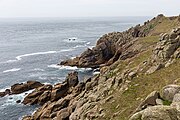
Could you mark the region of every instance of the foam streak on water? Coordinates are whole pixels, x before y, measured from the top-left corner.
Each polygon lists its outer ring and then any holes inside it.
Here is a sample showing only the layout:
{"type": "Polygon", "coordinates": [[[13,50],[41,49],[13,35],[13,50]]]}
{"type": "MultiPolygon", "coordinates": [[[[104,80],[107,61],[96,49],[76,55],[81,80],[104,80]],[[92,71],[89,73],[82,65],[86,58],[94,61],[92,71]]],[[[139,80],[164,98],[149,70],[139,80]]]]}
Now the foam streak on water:
{"type": "Polygon", "coordinates": [[[12,69],[11,69],[3,71],[3,73],[13,72],[21,70],[21,68],[14,68],[12,69]]]}

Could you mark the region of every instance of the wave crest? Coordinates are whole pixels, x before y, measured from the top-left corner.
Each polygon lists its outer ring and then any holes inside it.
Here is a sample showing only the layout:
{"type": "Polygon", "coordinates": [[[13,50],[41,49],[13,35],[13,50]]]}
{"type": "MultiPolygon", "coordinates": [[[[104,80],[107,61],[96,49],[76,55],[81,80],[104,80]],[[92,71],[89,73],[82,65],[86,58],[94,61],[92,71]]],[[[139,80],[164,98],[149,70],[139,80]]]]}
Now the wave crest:
{"type": "Polygon", "coordinates": [[[14,68],[12,69],[11,69],[3,71],[3,73],[13,72],[21,70],[21,68],[14,68]]]}

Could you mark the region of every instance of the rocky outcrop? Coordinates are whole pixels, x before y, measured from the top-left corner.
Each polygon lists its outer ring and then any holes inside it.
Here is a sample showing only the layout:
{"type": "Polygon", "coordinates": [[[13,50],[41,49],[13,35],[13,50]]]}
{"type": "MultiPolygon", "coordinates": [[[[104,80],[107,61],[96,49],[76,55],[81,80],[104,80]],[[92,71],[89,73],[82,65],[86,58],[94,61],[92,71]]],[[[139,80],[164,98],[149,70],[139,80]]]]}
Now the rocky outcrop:
{"type": "Polygon", "coordinates": [[[150,102],[150,105],[145,108],[140,110],[138,106],[138,109],[140,111],[136,111],[136,113],[131,116],[130,120],[147,120],[151,119],[156,120],[162,119],[163,120],[179,120],[180,116],[180,108],[179,110],[180,102],[180,92],[179,85],[168,85],[162,88],[160,96],[157,95],[157,92],[153,92],[149,95],[148,96],[140,105],[141,106],[145,103],[149,104],[150,102]],[[160,99],[162,101],[160,105],[158,104],[160,99]]]}
{"type": "MultiPolygon", "coordinates": [[[[101,37],[97,42],[96,46],[91,49],[89,48],[85,51],[79,56],[73,59],[66,60],[61,62],[59,65],[75,66],[82,67],[88,67],[95,68],[104,65],[110,65],[119,59],[119,58],[123,60],[132,57],[138,53],[138,50],[132,50],[129,49],[137,39],[136,38],[140,37],[144,37],[148,35],[149,33],[153,28],[148,26],[150,26],[150,21],[149,21],[142,25],[138,25],[129,29],[129,30],[122,32],[115,32],[106,34],[101,37]]],[[[160,15],[159,17],[156,17],[159,19],[160,15]]],[[[151,21],[155,21],[154,19],[151,21]]]]}
{"type": "Polygon", "coordinates": [[[68,74],[68,75],[63,83],[59,83],[53,86],[51,90],[47,90],[43,89],[44,86],[39,88],[35,90],[26,97],[25,98],[23,102],[25,104],[38,104],[43,105],[31,116],[27,116],[23,118],[26,119],[39,120],[49,119],[62,120],[69,119],[73,120],[86,119],[90,119],[98,117],[103,115],[102,110],[97,106],[98,102],[106,102],[110,101],[113,97],[113,96],[106,98],[109,93],[107,92],[114,87],[118,87],[122,81],[119,80],[118,84],[116,83],[118,80],[115,83],[115,78],[107,80],[107,78],[98,75],[88,79],[84,80],[84,82],[79,82],[77,77],[78,73],[77,72],[73,72],[68,74]],[[51,98],[47,99],[42,103],[40,101],[41,96],[43,96],[42,94],[46,94],[44,96],[49,96],[47,95],[46,95],[48,91],[49,91],[51,98]],[[41,92],[41,90],[42,89],[45,91],[41,92]]]}
{"type": "Polygon", "coordinates": [[[39,87],[44,85],[39,82],[35,81],[27,81],[27,83],[22,84],[24,83],[17,84],[13,84],[15,85],[11,86],[11,90],[12,94],[19,94],[32,89],[38,88],[39,87]]]}
{"type": "Polygon", "coordinates": [[[180,27],[177,28],[172,30],[170,34],[168,34],[166,33],[161,35],[160,42],[157,43],[157,45],[153,51],[154,55],[150,58],[149,63],[151,67],[147,70],[147,73],[150,74],[164,67],[166,67],[173,63],[175,59],[179,58],[180,52],[180,27]]]}
{"type": "Polygon", "coordinates": [[[3,97],[7,95],[10,95],[11,93],[10,89],[6,89],[4,92],[0,92],[0,97],[3,97]]]}
{"type": "Polygon", "coordinates": [[[144,110],[133,115],[130,119],[131,120],[179,120],[180,116],[180,110],[179,112],[176,108],[168,106],[152,106],[154,107],[150,107],[144,110]]]}
{"type": "Polygon", "coordinates": [[[37,81],[27,81],[27,83],[18,83],[11,86],[11,89],[7,89],[3,92],[0,92],[0,97],[4,97],[6,95],[18,94],[34,89],[42,86],[44,85],[37,81]]]}
{"type": "Polygon", "coordinates": [[[81,84],[78,85],[78,73],[76,72],[73,72],[69,73],[67,77],[66,78],[66,79],[63,83],[59,83],[53,86],[51,85],[45,85],[36,89],[31,93],[27,95],[24,99],[22,103],[25,104],[31,104],[29,105],[38,104],[43,105],[45,103],[49,101],[56,101],[63,97],[64,97],[71,93],[75,91],[75,92],[79,92],[79,91],[83,86],[79,85],[81,84]]]}

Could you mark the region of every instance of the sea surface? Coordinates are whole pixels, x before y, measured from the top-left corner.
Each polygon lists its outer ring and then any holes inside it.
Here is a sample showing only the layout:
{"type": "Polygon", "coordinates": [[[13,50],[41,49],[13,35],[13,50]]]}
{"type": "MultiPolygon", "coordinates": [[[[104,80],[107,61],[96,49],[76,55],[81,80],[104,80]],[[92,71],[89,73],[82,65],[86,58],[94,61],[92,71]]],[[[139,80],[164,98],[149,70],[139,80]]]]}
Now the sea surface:
{"type": "MultiPolygon", "coordinates": [[[[83,52],[85,49],[94,47],[97,40],[104,34],[115,31],[121,31],[125,30],[150,18],[151,17],[102,17],[100,18],[1,18],[0,21],[0,91],[2,91],[16,83],[20,83],[25,82],[29,80],[36,80],[46,84],[49,83],[54,84],[63,81],[68,72],[75,70],[79,72],[79,79],[82,80],[88,77],[93,75],[92,69],[86,68],[88,69],[81,68],[65,66],[57,66],[56,64],[63,60],[65,60],[76,56],[83,52]]],[[[20,104],[16,103],[16,101],[25,98],[25,93],[17,95],[7,96],[0,98],[0,120],[16,120],[21,119],[23,115],[31,114],[39,106],[27,106],[20,104]]]]}

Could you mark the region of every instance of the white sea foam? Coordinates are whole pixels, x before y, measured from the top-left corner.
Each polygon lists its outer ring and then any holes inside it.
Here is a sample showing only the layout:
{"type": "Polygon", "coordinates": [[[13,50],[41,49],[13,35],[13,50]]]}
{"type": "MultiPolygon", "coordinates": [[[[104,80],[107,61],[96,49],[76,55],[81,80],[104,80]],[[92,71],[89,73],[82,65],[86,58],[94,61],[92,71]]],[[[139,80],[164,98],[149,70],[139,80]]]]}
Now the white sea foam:
{"type": "Polygon", "coordinates": [[[61,69],[72,70],[76,70],[79,69],[75,66],[76,67],[66,66],[53,64],[52,65],[48,65],[48,67],[52,68],[61,69]]]}
{"type": "Polygon", "coordinates": [[[30,93],[35,89],[31,90],[30,90],[26,92],[20,94],[16,94],[8,96],[7,97],[6,95],[7,99],[2,106],[2,107],[6,108],[5,107],[9,105],[13,105],[17,104],[16,101],[18,100],[22,100],[30,93]]]}
{"type": "Polygon", "coordinates": [[[33,56],[38,55],[51,54],[57,53],[57,51],[49,51],[45,52],[39,52],[26,54],[21,55],[14,57],[17,58],[13,60],[9,60],[5,62],[1,62],[4,63],[9,63],[16,62],[22,60],[23,57],[33,56]]]}
{"type": "Polygon", "coordinates": [[[11,69],[3,71],[3,73],[12,72],[18,71],[22,69],[20,68],[15,68],[11,69]]]}
{"type": "Polygon", "coordinates": [[[69,59],[73,59],[77,57],[72,57],[69,59]]]}
{"type": "Polygon", "coordinates": [[[96,72],[94,72],[93,75],[96,75],[101,73],[98,71],[96,72]]]}
{"type": "Polygon", "coordinates": [[[70,66],[66,66],[53,64],[52,65],[48,65],[48,67],[53,68],[60,69],[60,70],[64,69],[69,70],[75,70],[83,72],[86,71],[91,71],[93,69],[91,68],[77,68],[76,66],[72,67],[70,66]]]}
{"type": "Polygon", "coordinates": [[[17,56],[16,59],[19,60],[20,60],[24,57],[32,56],[36,55],[40,55],[49,54],[57,53],[57,51],[49,51],[45,52],[40,52],[27,54],[17,56]]]}
{"type": "Polygon", "coordinates": [[[46,71],[43,69],[39,68],[35,68],[34,71],[46,71]]]}
{"type": "Polygon", "coordinates": [[[92,49],[92,48],[96,46],[89,46],[88,48],[92,49]]]}
{"type": "Polygon", "coordinates": [[[88,45],[92,42],[87,42],[86,45],[88,45]]]}
{"type": "Polygon", "coordinates": [[[72,48],[79,48],[87,46],[85,45],[76,45],[76,46],[72,48]]]}
{"type": "Polygon", "coordinates": [[[75,49],[71,48],[69,49],[64,49],[59,51],[59,52],[63,52],[72,51],[75,49]]]}
{"type": "Polygon", "coordinates": [[[10,87],[8,87],[6,88],[0,89],[0,92],[4,92],[6,89],[10,89],[10,87]]]}

